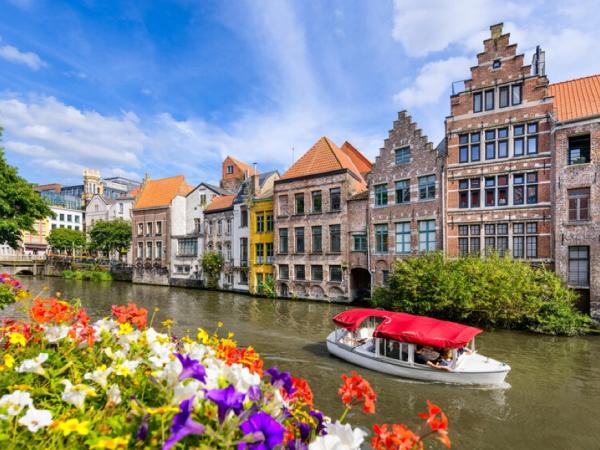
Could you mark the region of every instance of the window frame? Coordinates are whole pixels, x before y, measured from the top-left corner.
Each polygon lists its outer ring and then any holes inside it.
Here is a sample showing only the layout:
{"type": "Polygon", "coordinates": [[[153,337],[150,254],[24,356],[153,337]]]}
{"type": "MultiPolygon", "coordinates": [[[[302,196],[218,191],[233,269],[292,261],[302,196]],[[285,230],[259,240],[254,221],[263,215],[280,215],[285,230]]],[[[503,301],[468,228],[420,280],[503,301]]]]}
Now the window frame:
{"type": "Polygon", "coordinates": [[[394,149],[394,157],[395,165],[409,164],[411,161],[411,147],[409,146],[403,146],[394,149]]]}

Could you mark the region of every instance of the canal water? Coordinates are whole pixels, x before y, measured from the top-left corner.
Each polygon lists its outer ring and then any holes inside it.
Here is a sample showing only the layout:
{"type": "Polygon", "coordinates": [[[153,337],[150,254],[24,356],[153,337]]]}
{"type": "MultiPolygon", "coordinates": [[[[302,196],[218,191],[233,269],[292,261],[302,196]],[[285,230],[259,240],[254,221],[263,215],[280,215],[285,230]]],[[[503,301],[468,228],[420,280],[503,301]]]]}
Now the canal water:
{"type": "MultiPolygon", "coordinates": [[[[133,302],[150,309],[159,307],[158,322],[169,318],[175,321],[175,333],[194,332],[198,326],[214,331],[218,321],[223,321],[225,330],[233,331],[241,345],[253,345],[262,356],[267,367],[276,366],[308,379],[313,390],[318,408],[335,418],[343,410],[337,394],[341,374],[354,369],[369,380],[378,395],[376,416],[366,416],[360,411],[351,413],[349,419],[352,423],[370,428],[373,423],[402,422],[412,427],[420,423],[416,413],[424,411],[426,399],[439,404],[448,415],[453,448],[462,449],[600,449],[600,337],[561,338],[535,335],[512,331],[492,331],[483,333],[477,340],[478,350],[483,354],[508,363],[512,368],[504,388],[479,388],[417,382],[399,379],[353,366],[329,355],[323,342],[332,328],[331,317],[346,308],[342,305],[299,301],[271,300],[235,294],[176,288],[135,285],[120,282],[99,283],[51,278],[30,278],[23,281],[33,293],[47,286],[50,292],[61,291],[63,298],[80,298],[92,317],[99,318],[109,314],[111,304],[133,302]]],[[[8,308],[1,315],[15,314],[8,308]]]]}

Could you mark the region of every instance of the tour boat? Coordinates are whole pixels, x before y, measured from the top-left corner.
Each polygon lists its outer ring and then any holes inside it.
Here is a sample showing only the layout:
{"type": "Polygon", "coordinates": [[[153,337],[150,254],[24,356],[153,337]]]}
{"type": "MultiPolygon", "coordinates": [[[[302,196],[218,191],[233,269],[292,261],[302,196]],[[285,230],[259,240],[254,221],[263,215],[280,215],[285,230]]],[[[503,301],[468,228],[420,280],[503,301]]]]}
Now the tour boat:
{"type": "Polygon", "coordinates": [[[452,322],[408,314],[375,309],[350,309],[334,316],[333,321],[337,327],[327,338],[327,348],[330,353],[353,364],[384,373],[404,378],[449,383],[477,385],[501,385],[510,370],[509,365],[476,353],[474,339],[482,330],[452,322]],[[448,357],[447,368],[443,369],[430,366],[424,360],[423,353],[430,352],[429,356],[435,356],[435,349],[451,349],[452,360],[448,357]]]}

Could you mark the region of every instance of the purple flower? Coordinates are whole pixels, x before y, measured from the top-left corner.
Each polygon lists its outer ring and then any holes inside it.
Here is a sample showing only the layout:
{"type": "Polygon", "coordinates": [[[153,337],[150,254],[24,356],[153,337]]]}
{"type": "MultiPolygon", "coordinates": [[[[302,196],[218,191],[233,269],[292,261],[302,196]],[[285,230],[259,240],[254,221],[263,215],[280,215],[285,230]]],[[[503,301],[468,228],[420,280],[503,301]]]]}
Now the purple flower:
{"type": "Polygon", "coordinates": [[[323,435],[327,434],[326,429],[324,423],[324,415],[319,411],[311,411],[310,410],[309,415],[317,420],[317,425],[315,429],[317,435],[323,435]]]}
{"type": "Polygon", "coordinates": [[[145,441],[147,437],[148,431],[148,422],[150,415],[146,413],[143,417],[142,421],[136,433],[136,439],[138,440],[145,441]]]}
{"type": "Polygon", "coordinates": [[[182,371],[178,377],[179,381],[189,378],[193,378],[204,383],[206,382],[206,372],[205,367],[201,364],[197,360],[193,359],[186,355],[182,355],[176,352],[175,355],[179,360],[183,367],[182,371]]]}
{"type": "Polygon", "coordinates": [[[259,401],[261,399],[262,395],[260,388],[260,386],[256,385],[252,385],[248,390],[247,394],[250,401],[255,402],[259,401]]]}
{"type": "Polygon", "coordinates": [[[173,422],[170,428],[171,435],[163,444],[162,450],[168,450],[178,442],[185,437],[192,434],[199,435],[204,433],[205,427],[201,424],[191,419],[191,412],[192,412],[194,396],[181,402],[179,406],[181,411],[173,417],[173,422]]]}
{"type": "Polygon", "coordinates": [[[284,388],[288,395],[292,395],[295,391],[293,384],[292,378],[289,372],[281,372],[275,367],[269,369],[265,372],[271,376],[271,384],[278,388],[284,388]]]}
{"type": "Polygon", "coordinates": [[[215,389],[206,391],[205,397],[218,405],[218,412],[219,422],[223,423],[228,412],[231,410],[238,416],[243,410],[243,403],[245,396],[244,394],[236,392],[234,385],[230,385],[224,389],[215,389]]]}
{"type": "Polygon", "coordinates": [[[252,416],[246,421],[239,426],[245,436],[251,435],[254,442],[243,442],[238,445],[238,450],[272,450],[283,442],[285,428],[268,414],[261,411],[252,416]]]}
{"type": "Polygon", "coordinates": [[[307,442],[308,441],[310,437],[311,429],[310,425],[306,424],[307,423],[298,422],[297,425],[300,432],[300,437],[303,442],[307,442]]]}

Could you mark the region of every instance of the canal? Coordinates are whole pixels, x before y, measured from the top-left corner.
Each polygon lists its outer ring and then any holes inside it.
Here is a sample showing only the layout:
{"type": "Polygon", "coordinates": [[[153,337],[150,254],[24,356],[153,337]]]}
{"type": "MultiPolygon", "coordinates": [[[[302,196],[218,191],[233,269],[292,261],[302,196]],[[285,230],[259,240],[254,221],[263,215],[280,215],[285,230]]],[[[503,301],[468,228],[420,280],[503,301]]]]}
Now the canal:
{"type": "MultiPolygon", "coordinates": [[[[455,449],[600,449],[600,429],[598,425],[600,405],[600,337],[565,338],[542,336],[510,331],[486,332],[478,338],[477,346],[481,353],[508,363],[513,368],[507,379],[509,386],[495,389],[433,384],[403,380],[355,367],[328,355],[323,341],[332,328],[331,317],[344,309],[343,305],[320,303],[261,299],[237,294],[137,285],[119,282],[99,283],[48,278],[28,278],[23,281],[31,291],[36,292],[47,286],[50,292],[61,291],[63,298],[80,298],[93,319],[108,315],[111,304],[133,302],[150,309],[159,307],[158,322],[168,318],[175,321],[175,333],[194,332],[198,326],[214,331],[218,321],[223,321],[225,330],[233,331],[240,345],[253,345],[262,356],[267,367],[275,366],[306,378],[314,391],[317,406],[334,418],[343,411],[337,393],[341,374],[354,369],[369,380],[378,394],[377,415],[367,417],[360,411],[352,412],[349,419],[352,423],[368,427],[373,423],[403,422],[412,427],[421,421],[415,415],[423,410],[428,399],[443,407],[450,419],[450,433],[455,449]]],[[[0,314],[15,314],[10,308],[0,314]]]]}

